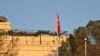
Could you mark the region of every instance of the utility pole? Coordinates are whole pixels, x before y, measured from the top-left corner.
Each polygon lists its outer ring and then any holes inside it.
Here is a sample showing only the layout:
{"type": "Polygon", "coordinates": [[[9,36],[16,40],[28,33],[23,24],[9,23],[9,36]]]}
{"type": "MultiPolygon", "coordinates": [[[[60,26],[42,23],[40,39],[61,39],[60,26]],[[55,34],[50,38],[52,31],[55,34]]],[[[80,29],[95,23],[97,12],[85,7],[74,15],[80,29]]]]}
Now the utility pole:
{"type": "Polygon", "coordinates": [[[85,53],[84,51],[85,56],[87,56],[87,38],[86,37],[84,38],[85,42],[85,53]]]}

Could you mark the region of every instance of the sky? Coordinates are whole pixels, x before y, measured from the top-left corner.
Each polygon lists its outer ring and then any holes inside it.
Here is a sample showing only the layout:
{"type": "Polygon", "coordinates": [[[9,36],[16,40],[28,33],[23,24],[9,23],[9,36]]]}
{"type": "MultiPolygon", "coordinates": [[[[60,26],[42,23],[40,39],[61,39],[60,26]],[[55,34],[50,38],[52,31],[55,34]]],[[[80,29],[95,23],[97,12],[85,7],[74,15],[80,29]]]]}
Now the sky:
{"type": "Polygon", "coordinates": [[[80,26],[84,26],[91,20],[100,20],[100,0],[0,0],[0,16],[5,16],[12,25],[12,29],[17,29],[32,30],[45,30],[56,31],[56,14],[58,11],[60,18],[61,26],[61,30],[64,31],[68,31],[68,33],[73,33],[73,30],[79,27],[80,26]]]}

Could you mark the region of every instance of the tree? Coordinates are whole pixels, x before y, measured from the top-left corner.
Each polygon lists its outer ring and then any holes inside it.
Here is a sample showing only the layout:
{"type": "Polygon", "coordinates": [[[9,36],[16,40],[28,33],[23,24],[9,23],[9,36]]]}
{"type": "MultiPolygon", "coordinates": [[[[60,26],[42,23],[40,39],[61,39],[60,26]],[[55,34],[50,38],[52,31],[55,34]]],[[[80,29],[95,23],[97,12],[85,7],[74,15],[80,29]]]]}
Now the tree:
{"type": "Polygon", "coordinates": [[[95,20],[97,21],[90,20],[86,26],[87,30],[88,30],[88,34],[90,37],[90,39],[94,39],[96,43],[96,44],[100,44],[100,20],[95,20]]]}
{"type": "Polygon", "coordinates": [[[87,39],[87,35],[86,28],[84,27],[78,27],[78,29],[76,29],[75,34],[75,39],[76,49],[75,56],[84,56],[84,38],[86,37],[87,39]]]}
{"type": "Polygon", "coordinates": [[[62,42],[62,43],[61,47],[58,48],[59,52],[59,56],[69,56],[68,49],[68,43],[66,42],[62,42]]]}
{"type": "Polygon", "coordinates": [[[100,47],[99,49],[100,45],[100,20],[90,20],[86,26],[86,27],[90,41],[88,51],[88,56],[99,56],[100,54],[99,55],[100,51],[100,47]],[[91,42],[91,40],[92,40],[92,41],[91,42]]]}
{"type": "Polygon", "coordinates": [[[71,33],[69,36],[69,40],[70,48],[71,56],[74,56],[75,54],[76,49],[74,48],[76,48],[75,43],[75,38],[71,33]]]}

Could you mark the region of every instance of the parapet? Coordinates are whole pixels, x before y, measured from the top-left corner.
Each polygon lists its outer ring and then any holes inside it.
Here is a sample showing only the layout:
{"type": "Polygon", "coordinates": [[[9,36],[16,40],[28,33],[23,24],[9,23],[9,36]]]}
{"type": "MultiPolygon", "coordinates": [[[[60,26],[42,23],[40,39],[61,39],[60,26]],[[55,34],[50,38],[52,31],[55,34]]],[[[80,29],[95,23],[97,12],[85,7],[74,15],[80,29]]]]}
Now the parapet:
{"type": "Polygon", "coordinates": [[[0,16],[0,30],[6,31],[10,31],[11,30],[11,26],[10,22],[8,22],[7,18],[3,16],[0,16]]]}

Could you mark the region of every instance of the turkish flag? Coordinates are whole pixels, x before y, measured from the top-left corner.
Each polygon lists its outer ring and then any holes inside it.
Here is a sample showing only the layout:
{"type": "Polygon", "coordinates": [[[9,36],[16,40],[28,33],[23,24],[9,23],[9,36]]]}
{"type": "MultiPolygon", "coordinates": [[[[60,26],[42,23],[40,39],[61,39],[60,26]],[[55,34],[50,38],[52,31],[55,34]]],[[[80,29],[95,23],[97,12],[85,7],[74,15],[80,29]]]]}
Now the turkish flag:
{"type": "Polygon", "coordinates": [[[60,20],[59,14],[57,12],[57,35],[59,35],[61,31],[60,20]]]}

